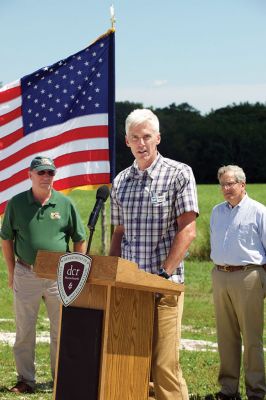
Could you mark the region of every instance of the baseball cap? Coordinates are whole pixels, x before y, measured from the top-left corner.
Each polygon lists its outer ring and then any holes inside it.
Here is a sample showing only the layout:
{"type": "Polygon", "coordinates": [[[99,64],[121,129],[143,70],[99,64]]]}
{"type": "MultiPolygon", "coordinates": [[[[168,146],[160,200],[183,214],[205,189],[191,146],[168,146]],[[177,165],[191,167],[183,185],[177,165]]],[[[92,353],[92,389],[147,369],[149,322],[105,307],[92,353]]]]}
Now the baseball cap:
{"type": "Polygon", "coordinates": [[[30,170],[34,170],[38,171],[45,170],[51,170],[55,171],[56,169],[53,160],[47,157],[40,156],[36,156],[31,162],[30,166],[30,170]]]}

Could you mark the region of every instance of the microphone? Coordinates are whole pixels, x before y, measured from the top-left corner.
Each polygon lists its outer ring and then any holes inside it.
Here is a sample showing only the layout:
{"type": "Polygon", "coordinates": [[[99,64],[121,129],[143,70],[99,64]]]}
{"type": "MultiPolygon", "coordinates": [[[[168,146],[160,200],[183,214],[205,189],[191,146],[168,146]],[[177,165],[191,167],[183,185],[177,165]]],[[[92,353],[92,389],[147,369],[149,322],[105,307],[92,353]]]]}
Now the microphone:
{"type": "Polygon", "coordinates": [[[90,230],[94,230],[96,224],[99,216],[99,214],[104,202],[106,201],[109,196],[109,188],[105,185],[100,187],[99,187],[96,194],[96,202],[94,206],[93,210],[90,215],[89,220],[87,225],[90,230]]]}

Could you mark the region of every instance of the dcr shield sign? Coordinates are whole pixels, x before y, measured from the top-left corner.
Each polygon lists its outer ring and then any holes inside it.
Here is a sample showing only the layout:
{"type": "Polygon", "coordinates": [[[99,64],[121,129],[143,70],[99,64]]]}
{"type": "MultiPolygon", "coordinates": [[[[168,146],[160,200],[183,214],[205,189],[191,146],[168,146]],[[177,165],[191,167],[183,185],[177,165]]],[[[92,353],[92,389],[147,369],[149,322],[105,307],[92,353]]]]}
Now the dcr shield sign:
{"type": "Polygon", "coordinates": [[[58,271],[57,278],[58,288],[61,300],[65,307],[73,302],[78,296],[82,290],[87,280],[90,271],[92,259],[88,256],[80,253],[74,252],[72,253],[66,254],[60,257],[58,267],[58,271]]]}

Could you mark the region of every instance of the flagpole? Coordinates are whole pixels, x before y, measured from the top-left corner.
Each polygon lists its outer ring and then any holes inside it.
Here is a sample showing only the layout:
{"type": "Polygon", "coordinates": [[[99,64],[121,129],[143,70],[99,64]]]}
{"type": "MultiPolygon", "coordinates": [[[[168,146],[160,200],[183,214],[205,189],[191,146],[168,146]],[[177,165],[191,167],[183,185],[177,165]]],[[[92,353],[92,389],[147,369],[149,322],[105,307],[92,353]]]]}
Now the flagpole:
{"type": "MultiPolygon", "coordinates": [[[[114,38],[116,18],[115,18],[114,5],[110,5],[110,13],[111,27],[110,31],[113,33],[111,42],[110,47],[110,62],[113,67],[108,69],[112,71],[112,76],[110,76],[109,83],[109,114],[110,118],[109,125],[109,138],[112,137],[113,139],[109,144],[110,154],[111,152],[110,160],[111,168],[110,172],[111,184],[116,174],[116,159],[115,155],[116,151],[115,134],[115,36],[114,38]]],[[[102,254],[107,255],[107,248],[106,244],[107,240],[106,234],[107,236],[106,216],[105,203],[102,209],[102,254]]],[[[113,233],[114,228],[111,224],[110,229],[110,240],[113,233]]]]}
{"type": "Polygon", "coordinates": [[[109,140],[110,158],[111,168],[110,172],[111,184],[116,175],[116,132],[115,121],[116,123],[115,114],[115,21],[114,8],[113,4],[110,8],[110,11],[112,27],[110,30],[113,34],[110,34],[109,53],[109,85],[108,92],[109,100],[108,98],[109,126],[109,140]]]}
{"type": "Polygon", "coordinates": [[[114,9],[114,5],[111,5],[110,7],[111,25],[111,29],[114,30],[115,30],[115,24],[116,22],[114,9]]]}

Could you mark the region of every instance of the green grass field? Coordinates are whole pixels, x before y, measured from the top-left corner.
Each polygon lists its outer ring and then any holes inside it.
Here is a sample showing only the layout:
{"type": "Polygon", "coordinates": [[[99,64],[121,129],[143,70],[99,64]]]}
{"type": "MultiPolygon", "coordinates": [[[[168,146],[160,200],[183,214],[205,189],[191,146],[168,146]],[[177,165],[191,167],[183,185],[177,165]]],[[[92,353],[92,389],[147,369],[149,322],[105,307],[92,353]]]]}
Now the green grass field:
{"type": "MultiPolygon", "coordinates": [[[[216,342],[215,324],[210,275],[212,264],[209,260],[208,228],[210,212],[213,206],[223,200],[218,185],[199,185],[198,190],[201,216],[197,220],[198,236],[193,245],[186,263],[186,291],[182,330],[182,338],[189,339],[206,340],[212,342],[216,342]]],[[[218,352],[206,349],[208,351],[181,351],[181,363],[184,375],[187,381],[190,393],[196,398],[201,398],[208,393],[214,393],[219,389],[216,382],[219,364],[218,352]]],[[[38,343],[37,348],[36,364],[37,374],[37,393],[29,397],[33,399],[44,400],[52,400],[52,393],[49,363],[49,349],[47,343],[38,343]]],[[[12,292],[7,287],[6,269],[1,253],[0,256],[0,332],[14,332],[15,328],[12,304],[12,292]]],[[[11,386],[17,381],[11,346],[0,342],[0,358],[1,362],[0,377],[0,399],[13,399],[15,395],[8,392],[6,388],[11,386]]],[[[78,208],[86,226],[88,217],[95,201],[95,192],[77,191],[70,194],[78,208]]],[[[248,185],[249,196],[265,204],[266,185],[248,185]]],[[[101,254],[101,243],[100,220],[98,222],[90,254],[101,254]]],[[[42,305],[37,326],[38,335],[49,330],[44,307],[42,305]]],[[[241,391],[244,399],[244,388],[242,379],[241,384],[241,391]]],[[[264,330],[264,342],[266,347],[266,330],[264,330]]],[[[107,215],[109,215],[109,205],[107,201],[107,215]]],[[[19,396],[20,399],[25,399],[30,396],[19,396]]],[[[110,238],[110,228],[106,237],[110,238]]]]}

